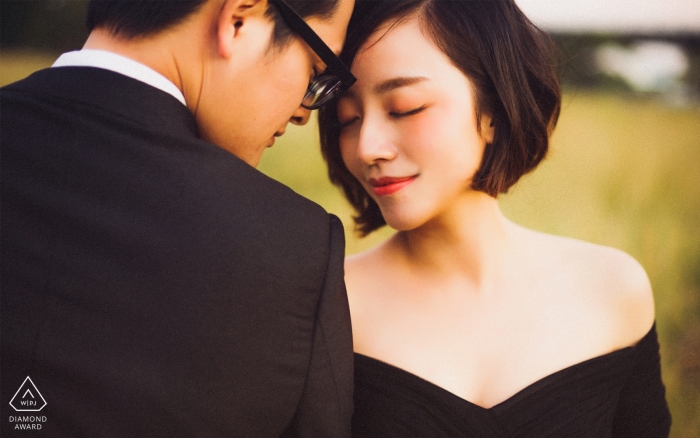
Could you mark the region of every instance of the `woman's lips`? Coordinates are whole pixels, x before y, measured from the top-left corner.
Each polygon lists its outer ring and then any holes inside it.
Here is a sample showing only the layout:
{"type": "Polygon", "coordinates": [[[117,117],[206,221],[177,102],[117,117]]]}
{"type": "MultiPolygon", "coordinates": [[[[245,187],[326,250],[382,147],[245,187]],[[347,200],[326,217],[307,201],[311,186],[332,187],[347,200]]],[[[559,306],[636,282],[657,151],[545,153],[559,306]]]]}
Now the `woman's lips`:
{"type": "Polygon", "coordinates": [[[369,179],[369,183],[372,187],[376,196],[385,196],[393,194],[402,189],[414,181],[417,177],[417,175],[406,177],[384,177],[377,179],[369,179]]]}

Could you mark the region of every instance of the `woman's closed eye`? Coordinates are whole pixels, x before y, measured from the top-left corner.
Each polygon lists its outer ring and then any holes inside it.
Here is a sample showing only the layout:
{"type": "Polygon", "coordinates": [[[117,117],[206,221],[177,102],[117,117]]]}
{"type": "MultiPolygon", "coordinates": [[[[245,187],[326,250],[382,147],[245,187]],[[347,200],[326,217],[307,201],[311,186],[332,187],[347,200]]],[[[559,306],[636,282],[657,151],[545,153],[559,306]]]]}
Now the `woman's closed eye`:
{"type": "MultiPolygon", "coordinates": [[[[428,105],[422,105],[422,106],[405,111],[389,111],[389,117],[398,119],[411,116],[419,113],[426,109],[428,105]]],[[[350,126],[358,120],[359,120],[359,117],[355,116],[348,118],[339,118],[336,127],[342,130],[342,129],[350,126]]]]}
{"type": "Polygon", "coordinates": [[[343,130],[342,129],[351,125],[357,120],[359,119],[359,113],[352,99],[349,99],[345,94],[339,98],[336,111],[336,128],[343,130]]]}
{"type": "Polygon", "coordinates": [[[344,120],[337,120],[336,125],[337,128],[342,130],[344,128],[348,127],[353,124],[353,123],[359,119],[359,117],[352,117],[352,118],[344,120]]]}
{"type": "Polygon", "coordinates": [[[399,118],[406,117],[420,113],[422,111],[427,108],[427,105],[422,105],[422,106],[406,111],[393,111],[389,112],[389,115],[394,118],[399,118]]]}

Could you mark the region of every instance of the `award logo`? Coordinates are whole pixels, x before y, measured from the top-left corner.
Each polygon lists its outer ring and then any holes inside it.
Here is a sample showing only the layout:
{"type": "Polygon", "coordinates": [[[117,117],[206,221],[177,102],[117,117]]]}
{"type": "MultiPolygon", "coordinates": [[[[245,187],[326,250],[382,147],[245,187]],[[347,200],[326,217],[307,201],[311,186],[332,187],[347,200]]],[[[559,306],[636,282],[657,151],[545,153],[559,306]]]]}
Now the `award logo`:
{"type": "MultiPolygon", "coordinates": [[[[9,403],[15,411],[22,412],[39,412],[48,404],[45,400],[29,376],[28,375],[9,403]]],[[[9,417],[9,422],[14,424],[14,430],[41,430],[47,420],[46,416],[34,414],[21,414],[9,417]]]]}
{"type": "Polygon", "coordinates": [[[15,410],[20,412],[24,411],[37,412],[42,410],[47,404],[45,400],[38,390],[28,375],[10,402],[10,404],[15,410]]]}

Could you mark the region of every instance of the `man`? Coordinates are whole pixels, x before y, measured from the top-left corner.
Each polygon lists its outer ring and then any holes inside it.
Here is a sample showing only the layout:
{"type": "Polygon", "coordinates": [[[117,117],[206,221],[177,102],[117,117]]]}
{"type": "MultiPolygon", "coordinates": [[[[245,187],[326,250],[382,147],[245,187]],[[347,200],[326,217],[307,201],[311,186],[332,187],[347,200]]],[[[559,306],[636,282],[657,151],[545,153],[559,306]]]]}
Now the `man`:
{"type": "Polygon", "coordinates": [[[341,50],[353,0],[202,0],[156,1],[92,0],[88,12],[89,37],[82,51],[62,55],[54,66],[0,90],[1,198],[2,436],[39,429],[42,436],[89,437],[225,436],[230,437],[349,437],[352,396],[352,346],[342,267],[344,247],[342,227],[336,218],[254,169],[262,153],[285,129],[287,123],[305,124],[309,113],[355,79],[332,53],[341,50]]]}

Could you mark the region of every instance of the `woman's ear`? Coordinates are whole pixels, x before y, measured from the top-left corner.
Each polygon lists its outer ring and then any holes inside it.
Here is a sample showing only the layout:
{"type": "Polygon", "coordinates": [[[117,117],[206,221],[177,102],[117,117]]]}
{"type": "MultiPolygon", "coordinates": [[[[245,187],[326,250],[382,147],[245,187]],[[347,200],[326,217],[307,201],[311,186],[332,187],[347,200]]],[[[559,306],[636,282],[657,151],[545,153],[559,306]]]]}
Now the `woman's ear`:
{"type": "Polygon", "coordinates": [[[495,124],[494,120],[491,116],[486,114],[481,114],[480,132],[481,136],[485,143],[489,144],[493,143],[495,134],[495,124]]]}
{"type": "Polygon", "coordinates": [[[268,5],[268,0],[225,0],[218,15],[216,24],[217,36],[217,46],[219,55],[225,58],[229,58],[233,54],[234,48],[241,36],[247,32],[249,21],[261,18],[266,18],[265,15],[268,5]]]}

